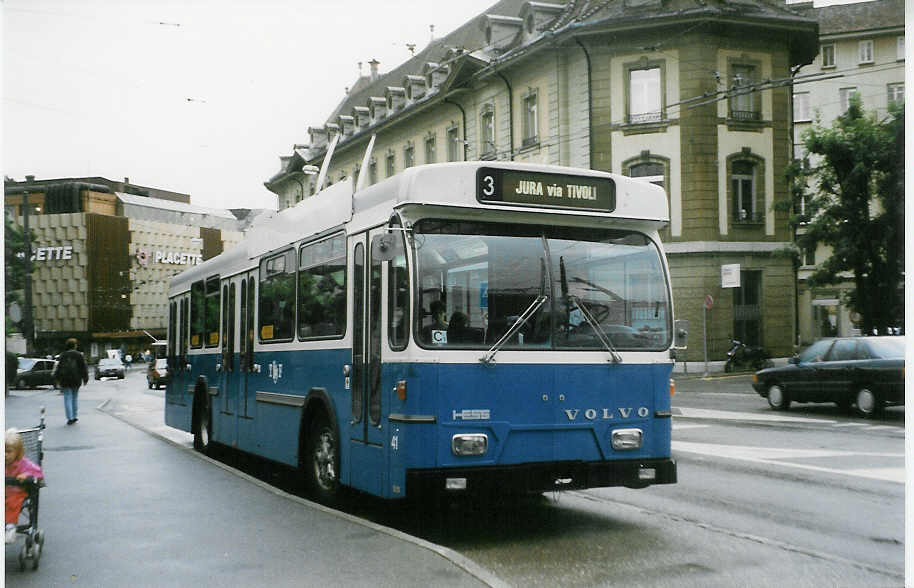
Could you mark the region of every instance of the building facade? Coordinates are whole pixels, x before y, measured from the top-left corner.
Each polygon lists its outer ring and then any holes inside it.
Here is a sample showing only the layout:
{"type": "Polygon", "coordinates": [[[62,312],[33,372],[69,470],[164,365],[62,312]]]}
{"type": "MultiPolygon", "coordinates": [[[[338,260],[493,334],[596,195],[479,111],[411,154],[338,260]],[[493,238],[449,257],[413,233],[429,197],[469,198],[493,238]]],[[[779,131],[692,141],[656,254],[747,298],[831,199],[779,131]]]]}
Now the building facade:
{"type": "Polygon", "coordinates": [[[111,348],[134,354],[145,350],[154,338],[166,337],[168,283],[173,275],[222,252],[241,240],[244,228],[257,213],[203,208],[191,204],[189,195],[100,178],[75,178],[36,180],[30,176],[24,181],[5,180],[5,211],[8,218],[21,227],[27,222],[31,232],[33,348],[28,351],[43,356],[61,352],[66,338],[75,337],[90,359],[102,356],[111,348]]]}
{"type": "MultiPolygon", "coordinates": [[[[816,123],[828,127],[847,109],[851,95],[858,95],[866,112],[875,112],[880,119],[886,116],[890,102],[904,103],[905,57],[904,40],[905,8],[903,0],[874,0],[853,4],[814,8],[811,2],[791,7],[817,20],[820,25],[820,45],[818,54],[812,63],[799,70],[794,87],[794,132],[797,158],[803,156],[802,135],[816,123]]],[[[806,282],[817,266],[831,255],[830,247],[821,245],[813,250],[801,252],[798,274],[798,336],[800,345],[806,345],[822,337],[855,335],[860,333],[858,316],[842,303],[843,294],[854,289],[852,276],[845,282],[826,287],[812,288],[806,282]]]]}
{"type": "Polygon", "coordinates": [[[314,169],[321,166],[334,136],[338,138],[325,183],[368,173],[372,183],[412,165],[449,161],[498,159],[590,168],[638,177],[666,188],[672,220],[662,236],[669,254],[677,317],[688,319],[693,336],[687,359],[695,362],[703,357],[702,327],[705,320],[710,358],[723,359],[731,337],[766,346],[774,355],[790,355],[794,350],[795,286],[791,236],[786,213],[776,212],[772,204],[789,197],[783,171],[791,156],[789,83],[792,68],[811,62],[817,52],[817,23],[778,2],[731,0],[625,0],[613,3],[589,1],[558,4],[517,0],[502,0],[452,33],[434,41],[408,61],[382,75],[373,61],[370,74],[359,78],[324,124],[309,127],[309,144],[295,145],[290,155],[281,157],[281,170],[264,184],[277,195],[282,209],[317,191],[314,169]],[[359,169],[370,136],[377,136],[368,169],[359,169]],[[739,278],[737,282],[721,282],[724,270],[739,278]]]}

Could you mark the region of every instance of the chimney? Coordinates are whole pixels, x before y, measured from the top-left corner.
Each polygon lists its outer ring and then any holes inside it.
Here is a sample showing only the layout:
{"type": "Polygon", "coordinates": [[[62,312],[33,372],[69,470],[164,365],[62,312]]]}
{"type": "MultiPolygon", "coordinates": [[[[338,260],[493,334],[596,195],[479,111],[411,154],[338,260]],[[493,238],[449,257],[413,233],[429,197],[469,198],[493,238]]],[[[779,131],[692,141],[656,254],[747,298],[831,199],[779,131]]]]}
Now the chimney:
{"type": "Polygon", "coordinates": [[[35,178],[35,176],[33,175],[26,175],[25,178],[26,182],[30,182],[28,183],[34,182],[35,178]]]}
{"type": "Polygon", "coordinates": [[[129,184],[130,182],[129,177],[124,177],[124,184],[129,184]]]}
{"type": "Polygon", "coordinates": [[[371,77],[371,81],[377,80],[379,76],[378,71],[378,67],[380,62],[375,59],[368,62],[370,66],[371,77]]]}

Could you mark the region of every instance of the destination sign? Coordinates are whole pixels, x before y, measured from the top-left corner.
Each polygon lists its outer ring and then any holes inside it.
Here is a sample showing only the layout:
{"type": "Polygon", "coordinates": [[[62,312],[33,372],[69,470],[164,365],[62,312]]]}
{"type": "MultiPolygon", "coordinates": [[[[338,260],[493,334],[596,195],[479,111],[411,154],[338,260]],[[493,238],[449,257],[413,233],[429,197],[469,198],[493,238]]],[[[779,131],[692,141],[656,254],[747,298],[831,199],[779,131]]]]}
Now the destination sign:
{"type": "Polygon", "coordinates": [[[615,184],[612,179],[606,178],[488,168],[480,168],[477,173],[477,197],[478,201],[502,204],[612,212],[616,207],[615,184]]]}

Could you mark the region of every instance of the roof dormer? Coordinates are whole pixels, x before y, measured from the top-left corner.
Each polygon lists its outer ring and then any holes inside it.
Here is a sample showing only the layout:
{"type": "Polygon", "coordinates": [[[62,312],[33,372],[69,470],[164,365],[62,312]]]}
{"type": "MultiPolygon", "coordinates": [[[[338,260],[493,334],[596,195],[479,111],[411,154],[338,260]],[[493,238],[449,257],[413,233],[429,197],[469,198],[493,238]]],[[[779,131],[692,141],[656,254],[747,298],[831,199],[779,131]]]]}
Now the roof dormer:
{"type": "Polygon", "coordinates": [[[340,128],[338,124],[334,123],[326,123],[325,128],[327,135],[328,140],[334,136],[340,133],[340,128]]]}
{"type": "Polygon", "coordinates": [[[355,129],[354,118],[349,115],[339,115],[337,118],[337,125],[338,125],[343,137],[346,137],[352,135],[355,129]]]}
{"type": "Polygon", "coordinates": [[[406,92],[404,87],[398,87],[388,86],[385,91],[385,96],[388,113],[393,113],[403,108],[406,103],[406,92]]]}
{"type": "Polygon", "coordinates": [[[403,84],[406,91],[407,100],[411,102],[421,99],[426,94],[426,78],[422,75],[408,75],[404,77],[403,84]]]}
{"type": "Polygon", "coordinates": [[[485,33],[486,43],[488,47],[499,52],[503,52],[516,44],[522,30],[523,20],[517,17],[494,15],[487,14],[480,22],[485,33]]]}
{"type": "Polygon", "coordinates": [[[428,62],[423,66],[422,73],[426,80],[426,88],[429,93],[436,91],[439,86],[446,80],[449,74],[450,70],[449,66],[440,64],[435,62],[428,62]]]}
{"type": "Polygon", "coordinates": [[[375,123],[381,120],[387,116],[387,100],[383,97],[373,96],[368,99],[367,107],[369,110],[369,115],[372,122],[375,123]]]}
{"type": "Polygon", "coordinates": [[[322,127],[309,127],[308,131],[310,138],[310,143],[316,151],[327,145],[328,141],[328,134],[326,129],[322,127]]]}
{"type": "Polygon", "coordinates": [[[520,13],[520,17],[523,22],[523,39],[526,42],[540,35],[561,13],[565,8],[565,4],[556,4],[541,2],[528,1],[523,6],[520,13]]]}
{"type": "Polygon", "coordinates": [[[368,127],[371,121],[370,112],[369,108],[366,106],[354,106],[351,111],[351,115],[353,118],[355,129],[362,129],[368,127]]]}

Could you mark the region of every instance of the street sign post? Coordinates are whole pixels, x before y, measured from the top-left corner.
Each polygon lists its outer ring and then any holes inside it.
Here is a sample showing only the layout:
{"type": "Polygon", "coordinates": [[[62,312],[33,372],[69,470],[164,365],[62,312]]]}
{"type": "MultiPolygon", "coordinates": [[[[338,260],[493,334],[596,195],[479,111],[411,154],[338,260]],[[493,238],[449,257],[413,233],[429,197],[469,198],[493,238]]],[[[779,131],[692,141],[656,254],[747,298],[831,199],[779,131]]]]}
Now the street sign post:
{"type": "Polygon", "coordinates": [[[713,306],[713,298],[709,293],[705,298],[703,308],[704,352],[704,377],[708,377],[708,351],[707,328],[707,313],[713,306]]]}

